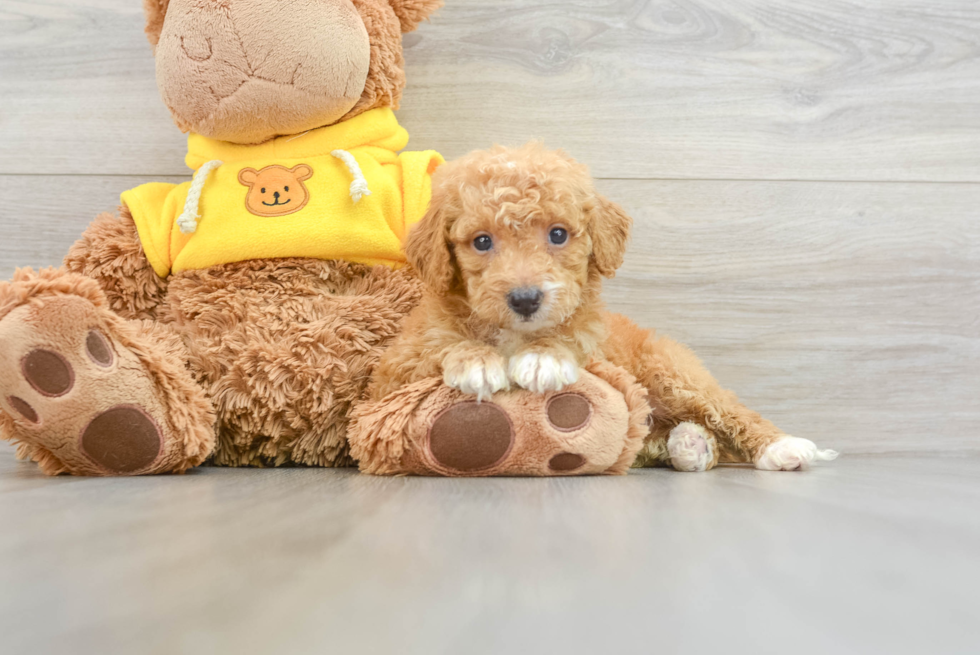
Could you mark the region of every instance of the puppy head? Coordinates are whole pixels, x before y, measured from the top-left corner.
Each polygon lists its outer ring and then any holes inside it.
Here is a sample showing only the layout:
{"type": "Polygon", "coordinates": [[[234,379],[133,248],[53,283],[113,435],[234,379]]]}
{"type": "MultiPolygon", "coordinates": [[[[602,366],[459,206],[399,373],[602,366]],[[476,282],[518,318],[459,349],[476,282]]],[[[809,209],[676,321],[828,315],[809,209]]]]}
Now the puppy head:
{"type": "Polygon", "coordinates": [[[515,150],[497,146],[487,151],[477,151],[439,168],[434,176],[432,201],[427,215],[409,234],[405,254],[426,284],[437,293],[464,296],[471,312],[485,322],[506,329],[532,332],[560,325],[575,313],[590,289],[597,290],[602,276],[612,277],[623,260],[632,221],[619,206],[596,194],[588,169],[561,151],[549,151],[536,142],[515,150]]]}

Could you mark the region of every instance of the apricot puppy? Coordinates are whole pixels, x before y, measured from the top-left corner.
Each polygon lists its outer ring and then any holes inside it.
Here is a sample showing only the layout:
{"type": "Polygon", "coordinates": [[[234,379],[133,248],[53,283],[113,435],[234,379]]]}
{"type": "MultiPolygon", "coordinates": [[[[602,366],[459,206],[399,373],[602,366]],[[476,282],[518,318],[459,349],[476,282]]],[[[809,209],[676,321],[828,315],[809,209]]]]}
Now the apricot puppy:
{"type": "Polygon", "coordinates": [[[476,152],[441,167],[434,176],[432,201],[427,215],[409,234],[405,253],[426,286],[421,303],[407,318],[401,334],[382,356],[370,393],[376,401],[406,384],[440,375],[447,385],[483,400],[513,384],[536,393],[558,390],[578,379],[578,371],[591,358],[607,361],[626,370],[647,390],[653,411],[648,419],[649,434],[636,462],[644,466],[668,462],[678,471],[706,471],[720,462],[750,462],[763,470],[800,470],[815,461],[835,459],[837,452],[819,449],[810,440],[790,436],[739,401],[735,394],[721,387],[687,346],[639,327],[624,316],[604,312],[599,296],[603,277],[612,277],[623,260],[632,221],[621,207],[597,194],[587,169],[560,151],[553,152],[536,143],[512,151],[501,147],[476,152]]]}
{"type": "Polygon", "coordinates": [[[586,170],[564,154],[533,143],[515,150],[499,147],[470,154],[436,171],[432,201],[426,217],[410,232],[406,247],[407,258],[427,285],[421,304],[407,320],[402,335],[385,353],[376,376],[374,392],[379,398],[407,383],[441,374],[447,385],[483,400],[513,384],[534,392],[557,391],[577,380],[580,369],[599,348],[606,332],[599,299],[602,276],[612,276],[621,263],[631,225],[630,217],[617,205],[596,194],[586,170]]]}

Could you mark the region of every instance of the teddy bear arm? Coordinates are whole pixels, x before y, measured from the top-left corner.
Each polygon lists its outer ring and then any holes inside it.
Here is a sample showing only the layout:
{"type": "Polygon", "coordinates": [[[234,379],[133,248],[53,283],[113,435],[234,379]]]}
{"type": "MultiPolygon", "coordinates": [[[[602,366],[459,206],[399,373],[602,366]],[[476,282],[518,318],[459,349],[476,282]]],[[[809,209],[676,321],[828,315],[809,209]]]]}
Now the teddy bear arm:
{"type": "Polygon", "coordinates": [[[95,280],[106,295],[112,310],[123,318],[156,320],[158,307],[163,303],[167,293],[167,280],[158,276],[148,260],[142,246],[132,215],[127,207],[122,206],[117,216],[107,213],[100,214],[89,226],[77,242],[72,246],[64,260],[65,267],[71,272],[80,274],[95,280]]]}

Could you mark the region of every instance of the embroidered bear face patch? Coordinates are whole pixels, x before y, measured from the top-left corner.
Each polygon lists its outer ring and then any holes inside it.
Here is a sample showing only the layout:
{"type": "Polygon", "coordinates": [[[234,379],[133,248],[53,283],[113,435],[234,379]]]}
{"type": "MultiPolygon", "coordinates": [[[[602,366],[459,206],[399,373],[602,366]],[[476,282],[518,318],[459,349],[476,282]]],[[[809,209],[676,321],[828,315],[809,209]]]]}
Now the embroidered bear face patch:
{"type": "Polygon", "coordinates": [[[241,184],[249,188],[246,198],[246,207],[249,212],[257,216],[270,217],[282,216],[294,213],[302,209],[309,201],[309,192],[304,183],[313,176],[313,168],[303,163],[290,169],[277,165],[270,165],[258,171],[252,168],[246,168],[240,171],[238,179],[241,184]]]}

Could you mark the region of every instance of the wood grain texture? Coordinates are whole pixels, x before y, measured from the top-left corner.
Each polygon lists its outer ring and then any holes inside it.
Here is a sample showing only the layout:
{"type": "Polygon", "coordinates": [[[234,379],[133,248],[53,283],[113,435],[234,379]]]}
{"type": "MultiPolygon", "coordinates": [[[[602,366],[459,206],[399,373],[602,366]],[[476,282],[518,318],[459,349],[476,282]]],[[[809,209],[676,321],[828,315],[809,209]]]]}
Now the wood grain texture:
{"type": "MultiPolygon", "coordinates": [[[[663,181],[602,180],[601,191],[624,205],[636,219],[634,234],[625,267],[604,291],[610,307],[692,346],[724,384],[789,432],[850,453],[980,449],[980,274],[980,185],[856,183],[663,181]]],[[[55,266],[95,214],[115,207],[120,191],[150,178],[86,176],[0,176],[0,197],[37,197],[26,224],[22,215],[0,207],[0,231],[9,236],[0,243],[0,277],[9,278],[16,265],[55,266]]]]}
{"type": "Polygon", "coordinates": [[[456,479],[378,478],[337,470],[198,470],[185,476],[104,479],[46,478],[4,450],[0,455],[0,638],[3,653],[396,653],[410,655],[509,653],[776,653],[857,655],[974,654],[980,631],[974,593],[980,582],[980,458],[846,457],[801,475],[726,468],[699,475],[647,469],[622,478],[537,479],[456,479]]]}
{"type": "MultiPolygon", "coordinates": [[[[980,5],[962,0],[902,0],[888,4],[863,0],[741,0],[665,2],[646,0],[581,0],[572,4],[541,0],[448,0],[446,8],[406,40],[410,82],[401,115],[418,148],[436,148],[451,157],[496,141],[514,145],[535,137],[568,148],[592,164],[598,176],[617,178],[802,179],[980,181],[980,5]]],[[[0,0],[0,173],[183,175],[183,142],[157,96],[150,50],[143,37],[139,2],[129,0],[0,0]]]]}

